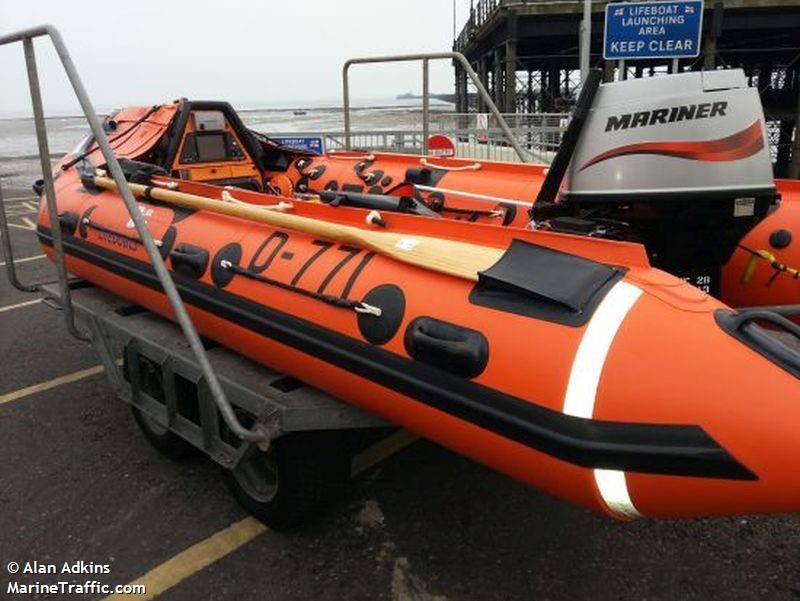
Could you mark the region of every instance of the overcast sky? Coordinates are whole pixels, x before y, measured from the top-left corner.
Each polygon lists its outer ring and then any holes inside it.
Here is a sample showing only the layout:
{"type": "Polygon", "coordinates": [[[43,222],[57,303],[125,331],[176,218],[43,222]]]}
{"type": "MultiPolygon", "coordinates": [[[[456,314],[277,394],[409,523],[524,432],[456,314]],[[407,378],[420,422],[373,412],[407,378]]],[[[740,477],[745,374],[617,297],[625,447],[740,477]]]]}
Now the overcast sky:
{"type": "MultiPolygon", "coordinates": [[[[85,0],[0,0],[0,34],[43,23],[51,23],[60,29],[90,95],[99,110],[127,105],[157,103],[179,97],[228,100],[241,107],[323,100],[341,103],[341,65],[347,57],[451,50],[453,26],[453,0],[265,0],[259,1],[229,0],[209,2],[202,0],[139,0],[132,2],[85,0]]],[[[407,91],[421,91],[419,65],[356,66],[351,70],[352,96],[366,98],[388,97],[407,91]]],[[[21,44],[0,48],[0,117],[30,112],[21,44]]],[[[40,38],[36,45],[48,114],[72,113],[77,107],[48,42],[40,38]]],[[[453,91],[453,71],[448,63],[431,64],[431,91],[453,91]]],[[[459,32],[469,11],[469,0],[456,0],[459,32]]]]}

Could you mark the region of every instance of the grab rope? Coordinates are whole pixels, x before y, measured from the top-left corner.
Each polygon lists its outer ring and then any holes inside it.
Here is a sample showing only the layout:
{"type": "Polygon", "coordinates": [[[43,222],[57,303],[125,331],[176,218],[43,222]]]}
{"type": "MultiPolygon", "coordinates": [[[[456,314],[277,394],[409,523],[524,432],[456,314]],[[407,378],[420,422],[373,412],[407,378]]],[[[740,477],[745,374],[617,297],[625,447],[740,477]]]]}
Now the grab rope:
{"type": "Polygon", "coordinates": [[[740,279],[741,283],[748,283],[753,277],[758,260],[766,261],[774,271],[772,275],[765,286],[769,286],[775,281],[777,277],[784,273],[796,280],[800,279],[800,269],[792,267],[780,262],[774,254],[766,250],[754,250],[740,244],[738,247],[752,255],[747,263],[740,279]]]}
{"type": "Polygon", "coordinates": [[[250,206],[259,209],[271,211],[283,211],[290,210],[294,208],[293,204],[282,201],[276,204],[270,205],[260,205],[246,202],[236,198],[226,189],[224,189],[221,194],[221,201],[228,202],[234,204],[250,206]]]}
{"type": "Polygon", "coordinates": [[[152,180],[152,184],[166,188],[172,190],[178,190],[179,186],[178,182],[172,181],[162,181],[152,180]]]}
{"type": "Polygon", "coordinates": [[[425,166],[430,168],[443,170],[448,171],[476,171],[482,168],[482,163],[476,162],[470,165],[454,166],[446,166],[433,164],[428,161],[425,157],[420,158],[420,163],[425,166]]]}
{"type": "Polygon", "coordinates": [[[387,228],[387,223],[382,217],[379,211],[375,210],[371,210],[366,216],[365,221],[368,225],[375,225],[383,228],[387,228]]]}
{"type": "Polygon", "coordinates": [[[270,278],[241,267],[227,260],[221,260],[220,265],[223,269],[234,272],[238,275],[285,290],[299,294],[337,307],[351,309],[360,314],[368,314],[379,318],[382,314],[382,310],[378,307],[366,303],[362,301],[355,301],[348,299],[320,293],[308,290],[270,278]]]}

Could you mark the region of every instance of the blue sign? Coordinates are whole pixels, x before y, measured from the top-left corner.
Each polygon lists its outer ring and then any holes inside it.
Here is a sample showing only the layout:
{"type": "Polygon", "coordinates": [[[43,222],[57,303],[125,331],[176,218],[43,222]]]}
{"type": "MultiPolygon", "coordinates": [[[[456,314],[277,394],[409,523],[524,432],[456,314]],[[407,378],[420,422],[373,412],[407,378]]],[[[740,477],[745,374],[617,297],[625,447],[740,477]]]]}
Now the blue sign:
{"type": "Polygon", "coordinates": [[[270,137],[276,142],[283,146],[304,150],[320,154],[324,154],[324,147],[323,138],[319,136],[315,136],[311,137],[270,137]]]}
{"type": "Polygon", "coordinates": [[[627,60],[661,58],[689,58],[699,56],[702,26],[703,0],[690,0],[670,1],[661,1],[613,3],[606,6],[605,23],[604,58],[612,60],[627,60]]]}

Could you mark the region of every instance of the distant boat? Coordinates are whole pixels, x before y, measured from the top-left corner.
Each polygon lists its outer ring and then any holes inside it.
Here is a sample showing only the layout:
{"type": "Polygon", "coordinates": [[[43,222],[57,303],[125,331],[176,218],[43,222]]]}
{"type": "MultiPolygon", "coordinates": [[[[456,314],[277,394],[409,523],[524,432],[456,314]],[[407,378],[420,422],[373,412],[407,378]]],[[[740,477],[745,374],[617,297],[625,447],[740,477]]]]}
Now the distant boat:
{"type": "Polygon", "coordinates": [[[307,111],[306,110],[298,109],[299,110],[294,110],[293,113],[294,115],[299,116],[306,115],[307,113],[307,111]]]}
{"type": "MultiPolygon", "coordinates": [[[[430,93],[429,96],[432,99],[438,100],[446,102],[454,103],[455,99],[455,95],[451,93],[430,93]]],[[[396,100],[420,100],[424,97],[419,94],[415,94],[411,92],[405,92],[407,93],[400,94],[396,96],[396,100]]]]}

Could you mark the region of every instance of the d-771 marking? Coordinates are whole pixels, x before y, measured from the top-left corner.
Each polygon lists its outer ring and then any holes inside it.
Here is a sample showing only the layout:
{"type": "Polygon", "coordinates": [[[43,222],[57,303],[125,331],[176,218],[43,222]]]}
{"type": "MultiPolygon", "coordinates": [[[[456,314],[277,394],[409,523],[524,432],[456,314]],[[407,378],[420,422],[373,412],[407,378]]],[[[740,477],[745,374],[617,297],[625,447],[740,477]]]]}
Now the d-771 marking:
{"type": "MultiPolygon", "coordinates": [[[[269,269],[277,257],[289,261],[293,260],[297,253],[282,251],[292,236],[288,232],[276,231],[270,234],[259,246],[249,263],[248,270],[258,274],[262,274],[269,269]]],[[[360,254],[364,253],[362,259],[356,266],[347,280],[342,293],[342,298],[346,298],[359,275],[374,256],[374,252],[365,252],[362,248],[343,244],[336,247],[337,251],[345,254],[325,275],[316,292],[322,294],[331,282],[340,272],[344,267],[360,254]]],[[[290,282],[290,286],[298,286],[301,279],[318,260],[337,244],[325,240],[315,239],[311,243],[318,248],[302,264],[295,273],[290,282]]]]}

